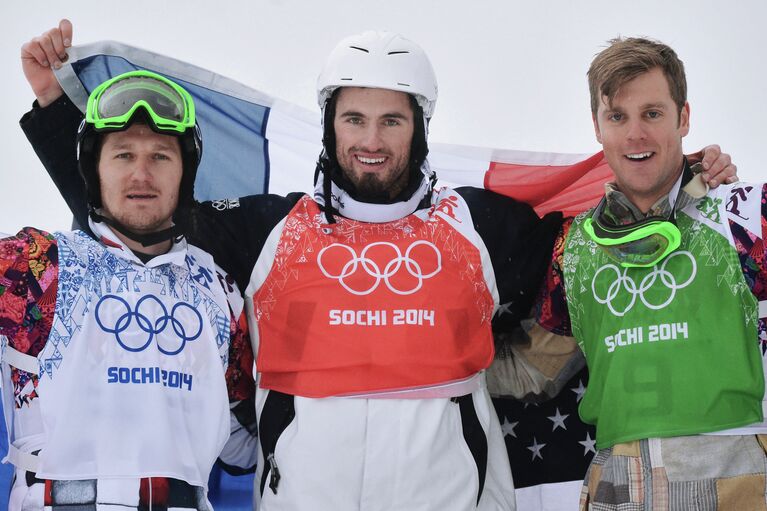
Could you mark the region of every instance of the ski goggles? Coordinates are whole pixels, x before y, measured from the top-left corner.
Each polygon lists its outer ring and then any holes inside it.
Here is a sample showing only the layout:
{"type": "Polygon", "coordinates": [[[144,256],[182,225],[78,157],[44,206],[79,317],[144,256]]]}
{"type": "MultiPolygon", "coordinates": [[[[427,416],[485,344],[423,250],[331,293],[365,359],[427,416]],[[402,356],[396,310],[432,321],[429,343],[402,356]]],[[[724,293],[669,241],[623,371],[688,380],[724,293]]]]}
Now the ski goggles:
{"type": "Polygon", "coordinates": [[[649,267],[653,266],[679,247],[681,242],[681,234],[675,223],[675,212],[673,207],[668,218],[652,216],[637,222],[625,225],[615,225],[603,215],[607,200],[603,197],[590,218],[585,219],[583,228],[590,237],[606,254],[609,258],[625,267],[649,267]]]}
{"type": "Polygon", "coordinates": [[[96,131],[119,131],[127,128],[139,108],[143,109],[154,130],[161,133],[180,134],[195,126],[195,112],[194,103],[190,94],[177,84],[158,74],[144,70],[125,73],[106,81],[93,90],[88,99],[86,115],[86,122],[92,125],[96,131]]]}

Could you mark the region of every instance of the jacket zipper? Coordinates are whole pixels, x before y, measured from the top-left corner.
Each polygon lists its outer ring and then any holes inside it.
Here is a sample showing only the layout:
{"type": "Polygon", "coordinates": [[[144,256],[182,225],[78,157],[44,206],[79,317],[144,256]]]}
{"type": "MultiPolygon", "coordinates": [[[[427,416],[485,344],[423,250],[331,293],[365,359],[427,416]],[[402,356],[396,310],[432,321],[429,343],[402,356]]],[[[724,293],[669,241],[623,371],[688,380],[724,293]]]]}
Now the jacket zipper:
{"type": "Polygon", "coordinates": [[[278,467],[273,452],[267,456],[267,462],[269,463],[270,471],[270,478],[269,487],[276,496],[277,490],[280,479],[280,475],[278,467]]]}

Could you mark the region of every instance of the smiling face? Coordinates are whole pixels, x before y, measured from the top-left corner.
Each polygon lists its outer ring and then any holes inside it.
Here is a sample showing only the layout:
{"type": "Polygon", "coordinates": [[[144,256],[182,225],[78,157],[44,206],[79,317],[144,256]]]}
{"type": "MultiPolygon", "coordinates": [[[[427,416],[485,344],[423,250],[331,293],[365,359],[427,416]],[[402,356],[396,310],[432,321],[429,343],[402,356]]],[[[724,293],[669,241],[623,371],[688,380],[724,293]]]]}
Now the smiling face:
{"type": "Polygon", "coordinates": [[[602,96],[594,121],[597,140],[602,144],[607,161],[615,174],[618,187],[637,207],[646,212],[655,202],[670,191],[682,171],[683,158],[682,139],[689,131],[689,104],[685,103],[680,112],[670,93],[668,81],[660,68],[654,68],[621,85],[611,104],[602,96]]]}
{"type": "Polygon", "coordinates": [[[178,202],[179,188],[183,171],[179,139],[173,136],[155,133],[147,125],[135,124],[123,131],[106,134],[103,139],[98,166],[103,213],[109,218],[117,221],[135,233],[144,234],[158,231],[172,226],[172,217],[178,202]]]}
{"type": "Polygon", "coordinates": [[[373,197],[385,194],[393,198],[408,184],[410,152],[414,129],[413,112],[408,95],[403,92],[371,88],[345,87],[340,89],[337,100],[334,127],[336,142],[336,156],[340,167],[344,174],[355,186],[360,197],[373,197]]]}

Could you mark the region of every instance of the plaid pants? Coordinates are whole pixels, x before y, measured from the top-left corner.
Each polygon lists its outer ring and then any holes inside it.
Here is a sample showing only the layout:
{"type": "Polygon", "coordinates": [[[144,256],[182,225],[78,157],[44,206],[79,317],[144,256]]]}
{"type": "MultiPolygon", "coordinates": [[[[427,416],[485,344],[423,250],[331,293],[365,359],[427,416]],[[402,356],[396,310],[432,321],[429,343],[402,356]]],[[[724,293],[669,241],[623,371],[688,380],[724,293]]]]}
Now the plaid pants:
{"type": "Polygon", "coordinates": [[[599,451],[594,458],[585,478],[580,501],[580,511],[767,511],[767,458],[765,452],[767,445],[767,435],[724,436],[698,435],[694,436],[642,440],[619,444],[599,451]]]}

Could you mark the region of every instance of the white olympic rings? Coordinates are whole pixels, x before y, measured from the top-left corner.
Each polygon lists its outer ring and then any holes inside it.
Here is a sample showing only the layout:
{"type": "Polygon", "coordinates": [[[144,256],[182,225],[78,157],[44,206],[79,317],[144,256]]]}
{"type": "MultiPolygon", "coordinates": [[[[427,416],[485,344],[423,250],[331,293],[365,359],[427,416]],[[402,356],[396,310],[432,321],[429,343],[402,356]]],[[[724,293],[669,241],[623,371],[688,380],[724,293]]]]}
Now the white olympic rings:
{"type": "Polygon", "coordinates": [[[671,303],[675,297],[677,291],[686,287],[694,281],[697,271],[697,267],[695,259],[689,251],[680,251],[672,254],[664,260],[662,266],[655,265],[649,273],[643,277],[639,285],[628,275],[628,268],[621,270],[613,264],[608,264],[598,269],[592,280],[592,293],[598,303],[607,305],[610,311],[616,316],[624,316],[634,305],[638,296],[647,308],[654,310],[663,309],[671,303]],[[668,263],[675,257],[685,255],[691,263],[690,275],[685,281],[678,283],[675,276],[666,268],[668,263]],[[670,291],[669,296],[659,304],[650,303],[645,294],[658,280],[670,291]],[[600,296],[596,289],[597,278],[605,270],[612,270],[617,278],[608,287],[606,296],[600,296]],[[613,302],[621,290],[625,289],[631,296],[629,303],[621,310],[617,310],[613,302]]]}
{"type": "Polygon", "coordinates": [[[441,253],[434,244],[424,240],[419,240],[414,242],[408,247],[403,255],[398,246],[389,242],[375,242],[366,246],[358,257],[354,248],[336,242],[324,248],[318,254],[317,261],[319,268],[326,277],[337,280],[348,292],[360,296],[368,295],[377,289],[382,280],[389,290],[399,295],[410,295],[421,289],[424,280],[435,276],[441,269],[441,253]],[[339,247],[349,253],[350,259],[345,262],[339,274],[331,274],[322,263],[324,253],[334,247],[339,247]],[[424,273],[421,264],[410,256],[414,248],[422,245],[431,248],[436,256],[436,268],[428,273],[424,273]],[[372,285],[365,289],[360,290],[352,288],[345,280],[356,273],[359,268],[375,279],[372,285]],[[368,256],[368,252],[372,247],[392,247],[394,255],[384,266],[383,271],[380,265],[368,256]],[[399,289],[393,285],[390,279],[398,273],[403,267],[409,275],[417,279],[417,284],[411,289],[399,289]]]}

